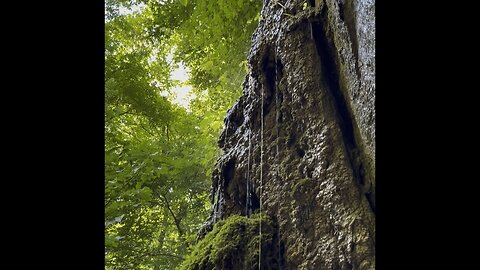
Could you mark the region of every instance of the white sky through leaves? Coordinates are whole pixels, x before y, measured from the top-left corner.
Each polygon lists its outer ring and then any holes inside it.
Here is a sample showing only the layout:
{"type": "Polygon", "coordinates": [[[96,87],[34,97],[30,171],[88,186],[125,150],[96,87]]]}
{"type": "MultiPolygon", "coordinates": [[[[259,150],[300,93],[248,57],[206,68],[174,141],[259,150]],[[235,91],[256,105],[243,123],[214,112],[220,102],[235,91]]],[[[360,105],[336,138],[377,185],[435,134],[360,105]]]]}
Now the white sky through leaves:
{"type": "Polygon", "coordinates": [[[191,92],[192,86],[186,84],[186,81],[189,79],[188,70],[182,63],[178,63],[178,68],[173,70],[170,75],[172,80],[175,80],[181,83],[177,86],[172,88],[172,93],[174,93],[175,97],[171,102],[179,105],[186,109],[188,109],[191,100],[197,96],[191,92]]]}
{"type": "MultiPolygon", "coordinates": [[[[170,75],[172,80],[177,81],[177,86],[173,87],[170,92],[173,94],[173,97],[169,97],[171,102],[180,106],[188,110],[189,105],[191,100],[197,96],[192,92],[192,86],[186,84],[187,80],[189,79],[188,70],[182,63],[178,63],[178,67],[172,71],[170,75]]],[[[138,4],[133,4],[130,8],[122,6],[119,7],[119,15],[127,15],[139,12],[141,12],[146,6],[142,3],[138,4]]],[[[170,63],[172,60],[172,55],[169,55],[169,61],[170,63]]]]}

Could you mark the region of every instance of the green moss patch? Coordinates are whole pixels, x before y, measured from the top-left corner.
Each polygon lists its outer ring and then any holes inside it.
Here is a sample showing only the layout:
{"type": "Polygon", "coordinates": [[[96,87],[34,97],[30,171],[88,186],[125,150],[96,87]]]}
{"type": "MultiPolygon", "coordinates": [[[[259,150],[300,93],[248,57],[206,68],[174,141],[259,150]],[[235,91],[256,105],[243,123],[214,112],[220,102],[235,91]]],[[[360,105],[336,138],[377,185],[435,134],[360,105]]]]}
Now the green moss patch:
{"type": "Polygon", "coordinates": [[[267,269],[273,253],[272,248],[274,229],[272,220],[267,217],[263,214],[261,220],[259,214],[255,214],[248,218],[243,216],[234,215],[215,224],[213,230],[206,235],[204,239],[197,243],[190,255],[187,256],[186,259],[178,269],[183,270],[230,269],[258,269],[259,253],[259,229],[260,221],[262,224],[262,268],[266,267],[267,269]]]}

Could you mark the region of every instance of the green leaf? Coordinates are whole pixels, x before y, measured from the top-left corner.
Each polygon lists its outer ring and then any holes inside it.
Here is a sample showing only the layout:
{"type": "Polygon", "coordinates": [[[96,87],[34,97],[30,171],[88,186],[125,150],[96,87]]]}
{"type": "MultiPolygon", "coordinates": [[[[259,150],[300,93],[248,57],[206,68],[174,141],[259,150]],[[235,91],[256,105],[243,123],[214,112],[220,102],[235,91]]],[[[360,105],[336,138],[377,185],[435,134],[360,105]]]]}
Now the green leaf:
{"type": "Polygon", "coordinates": [[[118,241],[115,236],[110,235],[106,235],[105,240],[105,246],[108,248],[114,248],[118,246],[118,241]]]}
{"type": "Polygon", "coordinates": [[[188,3],[188,0],[179,0],[182,5],[186,7],[188,3]]]}

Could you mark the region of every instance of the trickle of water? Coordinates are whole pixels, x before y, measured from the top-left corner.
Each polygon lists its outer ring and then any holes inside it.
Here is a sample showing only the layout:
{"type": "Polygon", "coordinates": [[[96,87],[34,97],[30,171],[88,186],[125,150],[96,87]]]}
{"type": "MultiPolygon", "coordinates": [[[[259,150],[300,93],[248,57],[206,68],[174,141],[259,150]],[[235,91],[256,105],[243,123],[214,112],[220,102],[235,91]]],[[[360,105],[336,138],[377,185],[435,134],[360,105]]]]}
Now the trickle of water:
{"type": "MultiPolygon", "coordinates": [[[[275,59],[274,64],[275,62],[275,84],[274,88],[275,96],[276,118],[276,136],[277,140],[276,147],[276,159],[278,159],[279,147],[279,126],[278,126],[280,110],[279,105],[279,98],[278,79],[278,66],[279,66],[277,62],[277,50],[275,46],[275,53],[274,55],[275,59]]],[[[277,176],[278,174],[278,167],[277,169],[277,176]]]]}
{"type": "MultiPolygon", "coordinates": [[[[279,95],[278,80],[279,82],[278,73],[278,69],[279,63],[277,63],[277,48],[275,45],[275,55],[274,53],[275,59],[275,89],[274,87],[275,94],[276,120],[276,154],[275,159],[276,177],[278,182],[280,181],[279,172],[280,167],[279,160],[279,131],[280,129],[279,124],[280,112],[279,95]]],[[[280,225],[281,217],[280,208],[279,206],[278,223],[279,223],[278,228],[278,266],[281,270],[281,238],[280,225]]]]}
{"type": "Polygon", "coordinates": [[[248,147],[247,166],[247,177],[246,175],[247,182],[246,204],[246,215],[248,218],[250,214],[251,204],[251,193],[249,188],[250,176],[250,165],[251,139],[251,130],[249,130],[248,138],[249,142],[248,147]]]}
{"type": "Polygon", "coordinates": [[[217,196],[217,192],[216,192],[214,197],[213,212],[213,224],[217,223],[216,222],[216,217],[217,201],[218,197],[217,196]]]}
{"type": "Polygon", "coordinates": [[[219,210],[219,206],[220,200],[219,198],[220,194],[220,187],[218,187],[216,191],[216,193],[214,199],[214,208],[213,221],[214,225],[216,222],[219,210]]]}
{"type": "Polygon", "coordinates": [[[222,207],[223,203],[222,205],[223,199],[222,195],[219,191],[218,207],[217,212],[217,219],[221,220],[219,219],[221,219],[222,211],[222,207]]]}
{"type": "MultiPolygon", "coordinates": [[[[246,182],[246,201],[245,210],[245,214],[248,218],[249,214],[249,185],[248,176],[246,176],[247,181],[246,182]]],[[[248,172],[245,174],[248,175],[248,172]]]]}
{"type": "Polygon", "coordinates": [[[226,143],[228,135],[229,120],[227,117],[227,121],[225,127],[225,131],[224,144],[224,148],[226,145],[226,143]]]}
{"type": "Polygon", "coordinates": [[[264,119],[264,112],[263,114],[264,108],[264,92],[263,85],[262,83],[261,96],[261,131],[260,154],[260,176],[259,197],[259,202],[260,200],[259,207],[260,208],[259,215],[260,216],[259,233],[260,238],[259,245],[259,269],[261,269],[261,256],[262,234],[262,229],[261,231],[262,225],[262,200],[263,178],[263,140],[264,122],[263,117],[264,119]]]}

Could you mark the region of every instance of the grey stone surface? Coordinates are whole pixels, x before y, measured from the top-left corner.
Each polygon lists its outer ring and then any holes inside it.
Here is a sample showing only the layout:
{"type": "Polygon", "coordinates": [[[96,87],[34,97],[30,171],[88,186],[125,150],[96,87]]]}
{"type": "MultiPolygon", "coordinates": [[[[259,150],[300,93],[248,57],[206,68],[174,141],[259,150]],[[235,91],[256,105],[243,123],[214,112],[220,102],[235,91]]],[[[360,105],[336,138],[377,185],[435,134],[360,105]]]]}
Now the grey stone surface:
{"type": "Polygon", "coordinates": [[[229,111],[225,120],[225,128],[218,142],[224,152],[217,162],[213,177],[212,199],[214,203],[215,221],[233,214],[245,215],[260,211],[260,199],[262,213],[271,216],[277,223],[277,242],[274,253],[278,255],[276,265],[269,265],[270,269],[375,269],[375,36],[374,0],[309,0],[305,9],[302,1],[279,1],[281,5],[272,0],[265,3],[261,13],[263,18],[253,36],[253,43],[248,57],[249,71],[244,83],[244,94],[229,111]]]}

